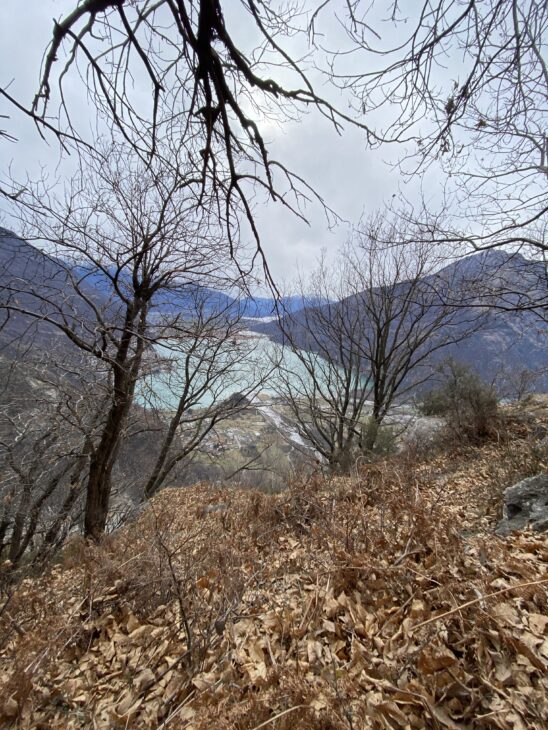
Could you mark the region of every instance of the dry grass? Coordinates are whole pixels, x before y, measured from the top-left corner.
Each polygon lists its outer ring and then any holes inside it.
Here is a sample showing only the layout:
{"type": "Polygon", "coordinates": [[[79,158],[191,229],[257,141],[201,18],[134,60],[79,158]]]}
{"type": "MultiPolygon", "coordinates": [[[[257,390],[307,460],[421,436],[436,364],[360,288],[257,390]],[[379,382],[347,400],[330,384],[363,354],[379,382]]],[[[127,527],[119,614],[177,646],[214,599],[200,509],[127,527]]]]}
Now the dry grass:
{"type": "Polygon", "coordinates": [[[548,418],[533,411],[512,414],[508,439],[417,460],[409,454],[362,468],[358,475],[325,482],[319,476],[293,484],[279,496],[203,484],[184,490],[169,489],[159,493],[138,519],[94,548],[76,540],[67,546],[60,562],[44,576],[21,581],[0,618],[0,722],[7,727],[41,728],[174,728],[255,730],[397,728],[542,728],[548,712],[546,701],[548,547],[545,536],[524,533],[501,539],[493,535],[503,489],[518,478],[546,469],[532,435],[548,418]]]}

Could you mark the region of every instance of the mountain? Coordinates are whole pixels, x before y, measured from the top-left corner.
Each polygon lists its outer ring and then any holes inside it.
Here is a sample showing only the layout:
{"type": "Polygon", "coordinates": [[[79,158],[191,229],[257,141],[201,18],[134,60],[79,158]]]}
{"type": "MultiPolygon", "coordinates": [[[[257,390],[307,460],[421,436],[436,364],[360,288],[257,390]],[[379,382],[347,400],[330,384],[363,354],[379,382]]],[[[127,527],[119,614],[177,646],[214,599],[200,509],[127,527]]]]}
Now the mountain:
{"type": "MultiPolygon", "coordinates": [[[[230,295],[224,292],[197,284],[193,285],[186,283],[183,286],[161,291],[155,296],[154,310],[168,315],[187,310],[192,311],[197,300],[201,300],[209,312],[220,311],[227,311],[233,315],[253,319],[259,319],[278,316],[278,312],[293,314],[306,306],[315,305],[320,300],[314,299],[306,299],[301,296],[290,296],[277,298],[271,297],[230,295]]],[[[73,274],[80,278],[85,278],[87,282],[106,296],[110,296],[112,289],[111,281],[104,273],[96,269],[83,266],[72,267],[73,274]]]]}
{"type": "Polygon", "coordinates": [[[319,298],[306,298],[300,295],[287,296],[276,299],[272,297],[246,297],[238,300],[245,317],[258,319],[270,317],[277,317],[279,313],[294,314],[308,306],[317,306],[320,302],[319,298]]]}
{"type": "MultiPolygon", "coordinates": [[[[463,326],[477,313],[482,313],[485,321],[480,329],[461,342],[442,349],[432,359],[431,364],[451,356],[474,369],[487,382],[503,376],[510,379],[526,368],[537,373],[536,388],[539,392],[548,390],[548,323],[540,306],[534,312],[529,306],[532,301],[539,305],[548,304],[548,283],[545,265],[525,258],[518,254],[509,254],[498,249],[479,253],[456,261],[424,279],[425,283],[438,287],[445,281],[451,281],[456,286],[466,284],[468,295],[465,301],[460,302],[463,326]]],[[[283,342],[283,331],[289,323],[282,318],[281,323],[275,321],[254,323],[251,328],[277,342],[283,342]]],[[[306,310],[291,316],[291,326],[300,347],[307,348],[306,326],[306,310]]],[[[345,306],[352,310],[352,299],[358,307],[359,295],[345,300],[345,306]]],[[[406,285],[403,281],[399,286],[403,292],[406,285]]],[[[336,305],[331,307],[332,312],[338,311],[336,305]]]]}
{"type": "Polygon", "coordinates": [[[86,281],[82,282],[79,295],[71,284],[71,270],[61,261],[30,244],[12,232],[0,227],[0,348],[9,351],[16,343],[50,349],[59,347],[64,350],[72,348],[66,337],[53,322],[63,319],[76,328],[85,327],[94,321],[94,307],[108,308],[108,300],[100,290],[86,281]],[[8,304],[17,309],[1,309],[8,304]]]}
{"type": "MultiPolygon", "coordinates": [[[[77,264],[55,257],[32,245],[11,231],[0,227],[0,306],[10,301],[33,315],[13,311],[0,319],[0,347],[19,340],[41,346],[49,346],[54,341],[64,348],[71,347],[55,325],[44,320],[65,317],[72,322],[94,322],[93,307],[111,310],[111,316],[115,316],[118,306],[111,279],[105,272],[83,263],[77,264]],[[73,282],[78,282],[78,293],[75,290],[73,282]]],[[[196,284],[187,283],[157,292],[153,310],[156,314],[175,314],[195,311],[197,301],[207,313],[226,312],[229,316],[255,319],[276,316],[278,310],[293,313],[304,307],[306,303],[301,296],[283,297],[277,301],[272,297],[236,296],[196,284]]],[[[118,285],[131,287],[130,274],[122,271],[118,279],[118,285]]]]}
{"type": "MultiPolygon", "coordinates": [[[[452,356],[474,368],[483,378],[490,381],[504,370],[516,373],[526,368],[535,371],[547,370],[548,361],[548,323],[537,314],[525,308],[526,301],[548,302],[548,286],[544,264],[527,260],[522,256],[492,249],[456,261],[425,280],[434,283],[438,280],[466,281],[470,295],[463,307],[463,321],[474,311],[492,305],[483,328],[464,341],[444,349],[439,357],[452,356]],[[524,311],[512,311],[513,307],[521,307],[524,311]]],[[[19,308],[39,315],[38,319],[18,312],[0,314],[0,346],[5,352],[15,341],[43,348],[58,347],[66,352],[72,348],[66,337],[52,324],[44,320],[62,317],[86,327],[94,321],[93,307],[110,308],[112,317],[116,317],[116,309],[112,303],[112,285],[108,277],[94,269],[72,265],[42,251],[8,230],[0,227],[0,305],[8,300],[16,301],[19,308]],[[80,295],[75,294],[71,281],[79,280],[80,295]]],[[[281,298],[278,302],[268,297],[239,297],[197,285],[188,285],[158,294],[154,311],[169,314],[192,309],[198,297],[210,311],[223,311],[249,318],[249,328],[279,342],[284,339],[276,315],[281,311],[304,329],[305,309],[318,306],[317,300],[296,296],[281,298]]],[[[548,372],[537,381],[537,390],[548,390],[548,372]]],[[[301,345],[306,346],[304,334],[301,345]]]]}

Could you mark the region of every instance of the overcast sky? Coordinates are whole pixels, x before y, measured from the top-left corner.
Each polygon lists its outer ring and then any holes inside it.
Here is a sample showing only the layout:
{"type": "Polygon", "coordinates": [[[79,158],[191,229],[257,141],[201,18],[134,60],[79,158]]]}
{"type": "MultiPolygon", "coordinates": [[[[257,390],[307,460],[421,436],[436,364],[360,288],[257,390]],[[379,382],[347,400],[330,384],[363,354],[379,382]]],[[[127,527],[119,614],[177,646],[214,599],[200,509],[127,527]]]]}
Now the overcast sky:
{"type": "MultiPolygon", "coordinates": [[[[331,124],[317,114],[309,114],[299,122],[289,122],[280,127],[269,126],[264,135],[271,143],[272,156],[287,162],[294,171],[310,182],[340,216],[348,222],[356,222],[363,213],[373,212],[396,194],[403,183],[397,170],[386,163],[395,152],[385,148],[382,152],[367,149],[363,133],[356,129],[348,128],[342,136],[338,135],[331,124]]],[[[76,5],[74,0],[2,0],[0,7],[0,86],[8,87],[11,94],[29,105],[37,87],[42,54],[52,36],[53,18],[61,18],[76,5]]],[[[344,225],[329,231],[319,206],[313,206],[307,211],[310,222],[309,227],[274,204],[259,208],[257,214],[263,243],[272,273],[278,281],[290,279],[299,268],[305,270],[310,267],[321,249],[326,249],[329,257],[348,235],[348,227],[344,225]]],[[[58,167],[59,151],[53,138],[47,144],[30,121],[0,100],[0,114],[8,114],[11,118],[2,121],[4,128],[18,139],[14,144],[0,138],[0,155],[3,175],[11,164],[14,176],[37,175],[43,166],[52,174],[66,174],[67,166],[58,167]]],[[[79,112],[82,119],[94,112],[82,101],[79,112]]],[[[4,215],[0,222],[9,226],[10,220],[4,215]]],[[[7,206],[0,201],[0,206],[5,211],[7,206]]]]}

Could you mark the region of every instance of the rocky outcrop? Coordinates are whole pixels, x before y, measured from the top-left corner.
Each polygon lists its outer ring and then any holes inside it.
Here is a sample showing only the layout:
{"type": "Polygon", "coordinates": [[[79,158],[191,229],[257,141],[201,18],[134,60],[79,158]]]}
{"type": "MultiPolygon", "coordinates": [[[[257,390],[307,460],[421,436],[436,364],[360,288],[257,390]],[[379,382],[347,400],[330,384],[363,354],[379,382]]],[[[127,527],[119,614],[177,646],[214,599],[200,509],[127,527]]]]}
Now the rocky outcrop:
{"type": "Polygon", "coordinates": [[[496,533],[500,535],[506,535],[516,530],[530,528],[536,531],[548,530],[548,474],[543,474],[525,479],[508,488],[504,492],[503,518],[497,526],[496,533]]]}

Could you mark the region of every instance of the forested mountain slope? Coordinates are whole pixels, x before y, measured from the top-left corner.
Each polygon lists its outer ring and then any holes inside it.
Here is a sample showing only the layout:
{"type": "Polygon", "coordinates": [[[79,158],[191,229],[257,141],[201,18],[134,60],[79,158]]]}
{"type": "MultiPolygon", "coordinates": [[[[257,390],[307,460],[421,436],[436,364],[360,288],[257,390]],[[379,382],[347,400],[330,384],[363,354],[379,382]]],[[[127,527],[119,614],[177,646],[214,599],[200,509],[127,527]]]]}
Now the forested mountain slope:
{"type": "MultiPolygon", "coordinates": [[[[461,318],[463,330],[481,314],[481,327],[473,327],[469,337],[436,353],[436,361],[449,357],[453,357],[474,369],[484,379],[489,382],[510,372],[528,369],[538,374],[535,387],[540,392],[548,390],[548,372],[544,372],[548,365],[548,322],[545,315],[548,310],[548,281],[545,264],[528,260],[520,255],[495,250],[484,252],[456,261],[435,274],[425,278],[423,283],[439,293],[439,302],[443,301],[445,282],[450,281],[454,287],[467,292],[458,303],[462,308],[461,318]],[[540,306],[532,311],[528,305],[532,300],[540,306]]],[[[253,329],[278,342],[284,342],[284,330],[290,329],[302,349],[315,349],[306,327],[307,313],[303,310],[280,320],[253,324],[253,329]]],[[[359,294],[344,301],[350,312],[353,306],[359,307],[359,294]]],[[[404,295],[406,283],[402,283],[393,289],[395,296],[404,295]]],[[[452,304],[456,303],[449,293],[446,299],[452,304]]],[[[330,305],[332,312],[336,312],[336,306],[330,305]]]]}

